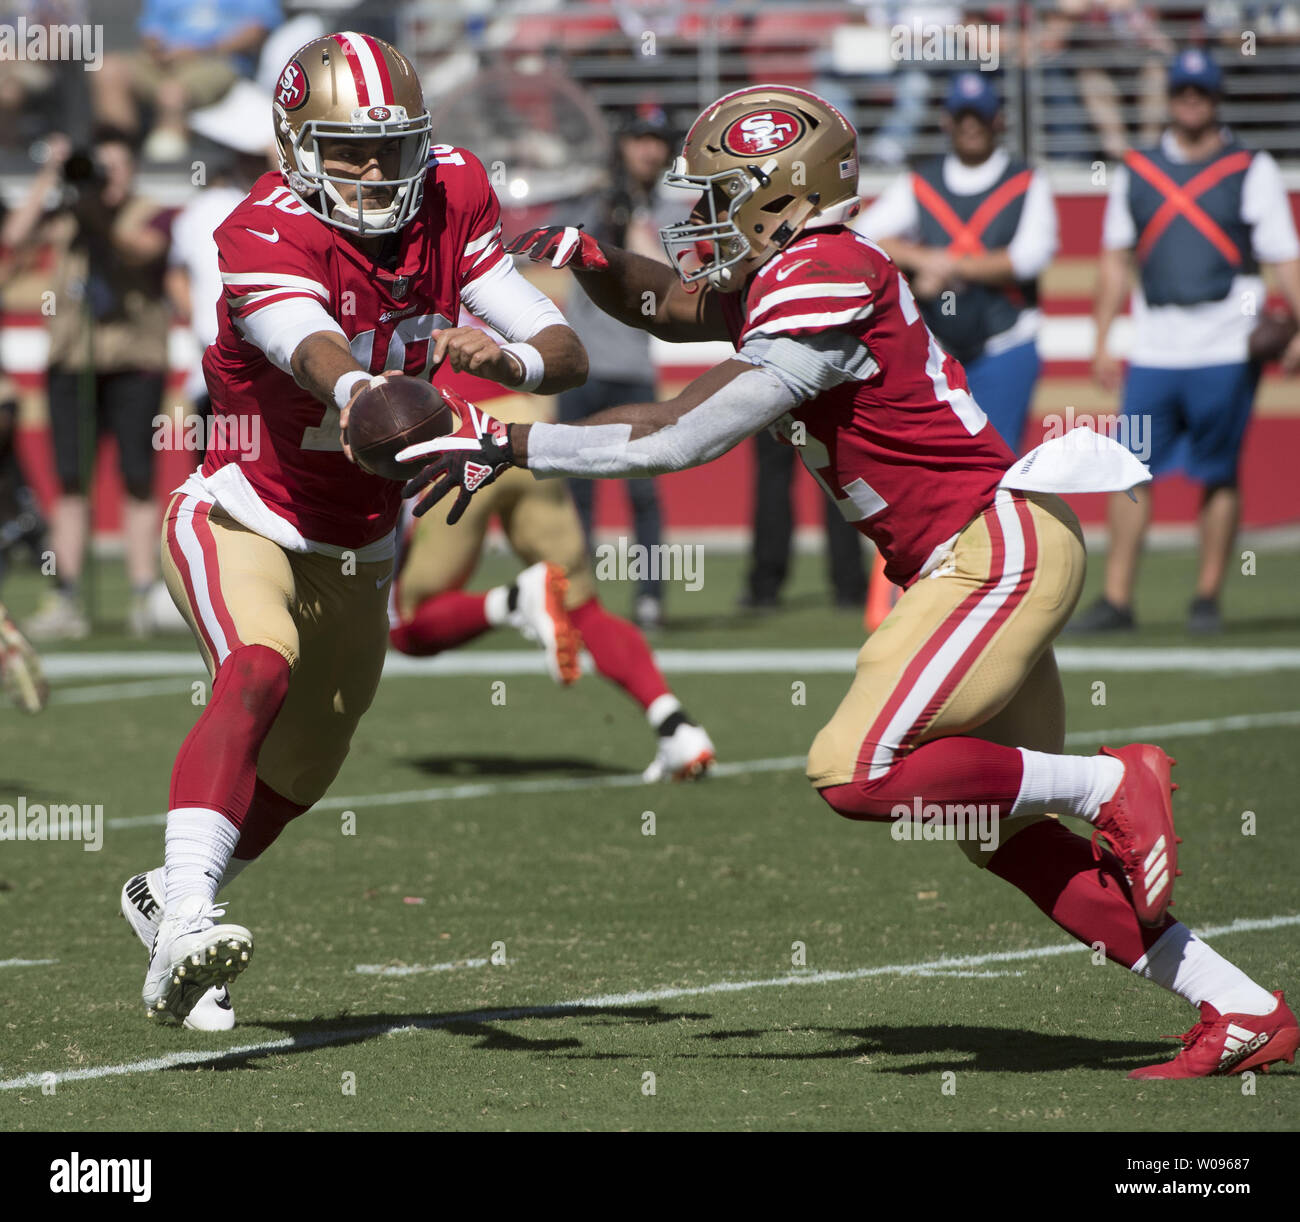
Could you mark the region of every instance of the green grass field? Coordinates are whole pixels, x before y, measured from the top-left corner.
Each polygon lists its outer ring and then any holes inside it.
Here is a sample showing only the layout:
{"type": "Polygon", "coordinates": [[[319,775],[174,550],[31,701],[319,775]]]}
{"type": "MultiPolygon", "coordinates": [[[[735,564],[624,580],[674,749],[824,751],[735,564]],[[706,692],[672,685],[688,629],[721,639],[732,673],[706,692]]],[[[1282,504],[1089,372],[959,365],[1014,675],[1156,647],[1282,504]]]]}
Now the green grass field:
{"type": "MultiPolygon", "coordinates": [[[[0,864],[0,1127],[7,1131],[469,1129],[1293,1130],[1300,1126],[1300,1076],[1290,1066],[1258,1078],[1249,1094],[1239,1078],[1139,1085],[1124,1074],[1177,1048],[1159,1039],[1196,1021],[1184,1003],[1077,948],[1018,892],[970,866],[954,845],[894,843],[885,828],[839,820],[809,790],[796,762],[845,689],[848,674],[802,672],[797,665],[767,673],[674,673],[669,681],[714,736],[724,768],[703,786],[643,787],[634,778],[653,752],[649,732],[628,699],[595,676],[568,691],[503,666],[506,704],[492,703],[492,675],[387,677],[331,795],[228,891],[229,915],[255,932],[255,962],[232,991],[240,1025],[223,1035],[151,1026],[138,1002],[146,956],[116,912],[123,879],[162,860],[162,813],[173,754],[196,716],[188,677],[69,675],[40,719],[0,709],[0,801],[102,803],[108,828],[99,853],[73,843],[4,843],[0,864]],[[806,704],[791,702],[794,682],[806,682],[806,704]]],[[[1153,554],[1142,587],[1143,630],[1123,642],[1069,639],[1087,652],[1065,670],[1073,750],[1087,752],[1140,726],[1179,759],[1176,812],[1184,839],[1176,913],[1199,930],[1246,923],[1210,940],[1267,987],[1300,990],[1297,637],[1300,555],[1261,552],[1256,576],[1234,578],[1226,601],[1229,629],[1215,641],[1190,641],[1181,630],[1193,565],[1189,554],[1153,554]],[[1269,670],[1206,669],[1224,651],[1291,646],[1291,660],[1269,670]],[[1124,661],[1133,645],[1198,651],[1171,670],[1134,669],[1124,661]],[[1256,835],[1242,835],[1242,812],[1256,812],[1256,835]]],[[[855,648],[862,636],[856,617],[826,610],[821,559],[800,557],[786,612],[754,619],[733,615],[740,559],[708,554],[702,592],[674,591],[663,650],[855,648]]],[[[131,645],[119,636],[120,585],[106,564],[101,589],[103,632],[66,652],[193,650],[184,637],[131,645]]],[[[17,573],[4,592],[18,614],[35,605],[36,580],[17,573]]],[[[524,649],[511,633],[472,648],[524,649]]],[[[613,586],[606,601],[623,612],[631,591],[613,586]]],[[[499,556],[485,565],[488,578],[510,570],[499,556]]]]}

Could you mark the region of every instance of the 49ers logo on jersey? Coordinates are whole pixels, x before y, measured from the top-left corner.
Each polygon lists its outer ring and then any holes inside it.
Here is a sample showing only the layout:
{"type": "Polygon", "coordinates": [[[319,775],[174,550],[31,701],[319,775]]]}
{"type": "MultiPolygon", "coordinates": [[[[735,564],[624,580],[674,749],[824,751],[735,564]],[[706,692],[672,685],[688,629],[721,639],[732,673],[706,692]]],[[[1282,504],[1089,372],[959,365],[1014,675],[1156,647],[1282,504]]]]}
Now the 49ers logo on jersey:
{"type": "Polygon", "coordinates": [[[494,471],[492,467],[467,460],[464,467],[463,484],[466,491],[474,493],[494,471]]]}
{"type": "Polygon", "coordinates": [[[276,94],[277,101],[287,112],[300,108],[308,100],[309,88],[306,74],[298,60],[294,59],[287,65],[280,79],[276,94]]]}
{"type": "Polygon", "coordinates": [[[723,134],[723,144],[728,151],[741,156],[747,156],[775,151],[787,147],[803,135],[804,125],[800,116],[784,110],[769,109],[752,113],[732,123],[723,134]]]}

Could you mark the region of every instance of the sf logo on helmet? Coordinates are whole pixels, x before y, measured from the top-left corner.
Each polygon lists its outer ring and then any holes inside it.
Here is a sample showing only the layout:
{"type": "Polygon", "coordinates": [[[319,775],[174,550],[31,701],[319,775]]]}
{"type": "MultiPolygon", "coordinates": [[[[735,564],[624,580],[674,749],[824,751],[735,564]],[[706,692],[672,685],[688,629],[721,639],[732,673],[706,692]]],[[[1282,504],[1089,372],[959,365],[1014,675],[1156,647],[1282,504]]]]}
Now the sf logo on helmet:
{"type": "Polygon", "coordinates": [[[277,91],[277,99],[286,110],[295,110],[306,102],[308,94],[308,84],[306,75],[298,61],[293,59],[286,67],[280,79],[277,91]]]}
{"type": "Polygon", "coordinates": [[[745,156],[782,149],[797,140],[802,133],[802,122],[796,116],[782,110],[769,110],[750,114],[732,124],[724,136],[724,143],[730,152],[745,156]]]}

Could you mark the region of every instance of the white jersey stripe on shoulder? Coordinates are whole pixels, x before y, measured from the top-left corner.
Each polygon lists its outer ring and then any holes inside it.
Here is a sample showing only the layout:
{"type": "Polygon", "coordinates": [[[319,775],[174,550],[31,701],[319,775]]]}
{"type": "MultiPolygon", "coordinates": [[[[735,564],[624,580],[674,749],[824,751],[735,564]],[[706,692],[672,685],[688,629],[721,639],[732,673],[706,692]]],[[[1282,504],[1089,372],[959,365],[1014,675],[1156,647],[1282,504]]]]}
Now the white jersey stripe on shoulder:
{"type": "Polygon", "coordinates": [[[492,229],[467,243],[464,249],[464,257],[480,251],[494,240],[501,232],[502,226],[499,221],[492,229]]]}
{"type": "Polygon", "coordinates": [[[215,663],[218,667],[230,653],[228,642],[212,603],[208,584],[209,578],[204,551],[195,531],[193,520],[195,508],[204,502],[194,496],[187,496],[178,510],[175,527],[176,537],[189,570],[190,582],[194,592],[194,607],[213,649],[215,663]]]}
{"type": "Polygon", "coordinates": [[[503,249],[500,244],[495,242],[490,244],[475,258],[471,264],[471,269],[484,262],[484,260],[497,258],[504,253],[503,249]]]}
{"type": "Polygon", "coordinates": [[[228,295],[227,300],[230,305],[238,308],[272,299],[286,299],[294,297],[307,297],[314,300],[317,296],[309,290],[284,288],[267,289],[241,295],[228,295]]]}
{"type": "Polygon", "coordinates": [[[330,300],[330,290],[320,282],[306,277],[277,273],[222,273],[221,277],[223,284],[236,287],[253,286],[260,288],[299,288],[309,290],[327,302],[330,300]]]}
{"type": "Polygon", "coordinates": [[[779,334],[815,327],[822,328],[835,326],[862,320],[870,316],[874,309],[874,304],[866,303],[860,306],[836,312],[822,312],[778,318],[744,332],[742,339],[779,334]]]}
{"type": "Polygon", "coordinates": [[[774,307],[790,301],[821,298],[870,297],[870,289],[864,281],[853,283],[822,283],[794,285],[771,292],[760,298],[749,310],[749,316],[752,321],[774,307]]]}
{"type": "Polygon", "coordinates": [[[371,48],[363,36],[355,31],[345,31],[340,36],[355,57],[356,61],[362,72],[369,106],[390,101],[385,96],[378,64],[371,48]]]}

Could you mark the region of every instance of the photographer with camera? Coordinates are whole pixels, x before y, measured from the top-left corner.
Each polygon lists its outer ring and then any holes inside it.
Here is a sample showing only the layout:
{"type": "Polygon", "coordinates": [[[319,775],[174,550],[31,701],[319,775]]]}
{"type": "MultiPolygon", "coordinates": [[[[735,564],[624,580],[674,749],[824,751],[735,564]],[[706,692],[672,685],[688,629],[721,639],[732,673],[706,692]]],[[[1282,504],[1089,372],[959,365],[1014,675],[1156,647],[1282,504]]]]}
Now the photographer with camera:
{"type": "Polygon", "coordinates": [[[80,603],[80,587],[90,530],[90,508],[86,493],[99,431],[110,428],[116,439],[126,495],[123,511],[127,571],[134,597],[129,624],[137,636],[149,632],[148,593],[158,580],[157,555],[158,507],[153,497],[153,420],[160,410],[167,359],[168,315],[163,290],[171,214],[134,193],[135,151],[128,135],[115,129],[99,128],[88,151],[74,151],[64,137],[48,138],[49,154],[23,203],[6,219],[0,241],[15,251],[47,244],[53,251],[49,297],[42,310],[49,315],[48,394],[50,426],[60,490],[51,521],[57,588],[27,626],[33,639],[80,638],[90,631],[80,603]]]}

